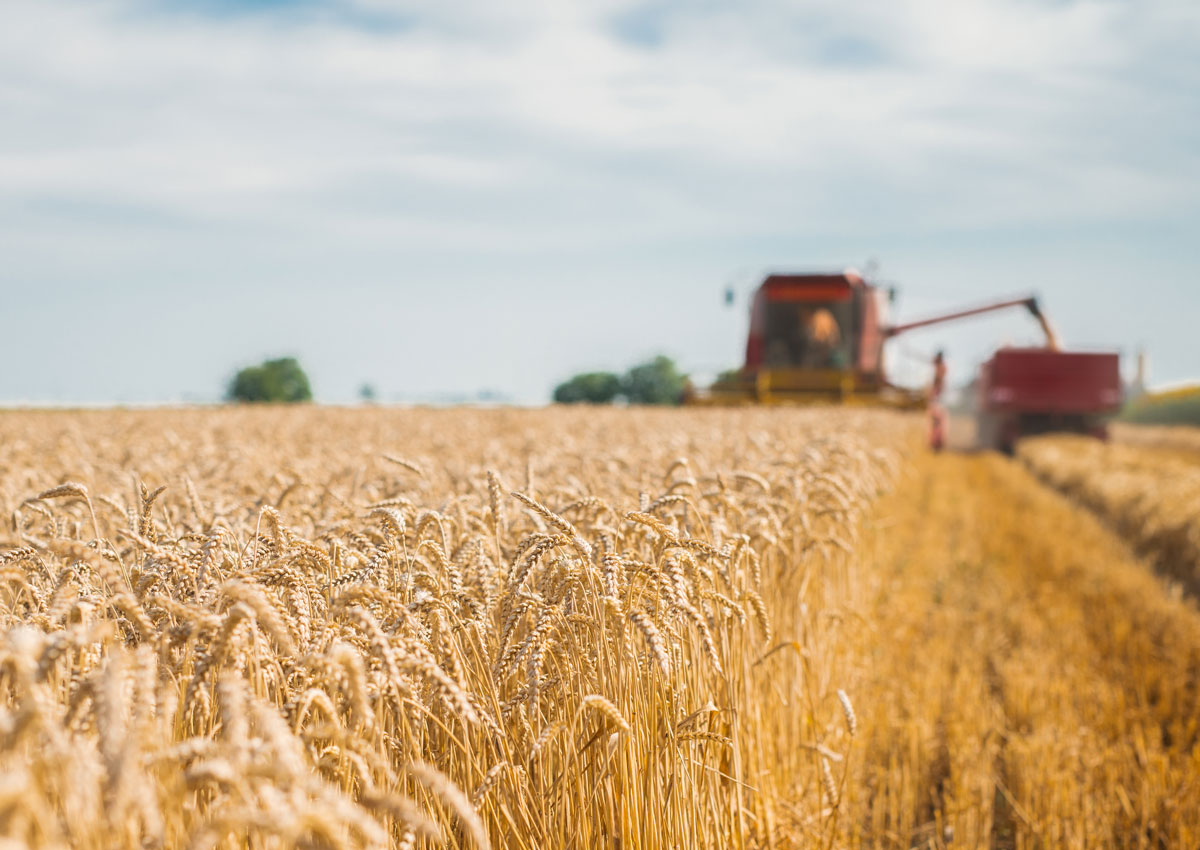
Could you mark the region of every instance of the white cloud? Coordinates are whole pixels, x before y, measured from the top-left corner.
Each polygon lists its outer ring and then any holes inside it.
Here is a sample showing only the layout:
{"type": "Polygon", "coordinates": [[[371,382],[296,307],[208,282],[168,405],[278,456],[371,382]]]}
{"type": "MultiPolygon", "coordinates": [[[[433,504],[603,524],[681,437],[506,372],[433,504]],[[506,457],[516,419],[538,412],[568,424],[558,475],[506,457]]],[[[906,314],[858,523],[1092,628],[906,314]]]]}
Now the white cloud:
{"type": "Polygon", "coordinates": [[[931,0],[697,3],[355,0],[244,14],[211,14],[184,0],[6,0],[0,32],[0,243],[7,258],[0,285],[49,280],[218,276],[240,267],[264,275],[333,268],[364,280],[385,277],[401,258],[473,254],[506,280],[553,281],[556,271],[503,266],[507,257],[551,255],[600,260],[661,245],[686,265],[688,246],[721,241],[752,257],[761,241],[811,233],[843,241],[980,229],[1182,219],[1199,215],[1200,58],[1200,5],[1188,0],[1040,2],[1036,0],[931,0]]]}
{"type": "MultiPolygon", "coordinates": [[[[148,14],[146,3],[16,2],[8,5],[2,38],[0,185],[8,196],[50,195],[132,201],[182,214],[233,218],[305,213],[291,206],[298,192],[310,198],[312,222],[323,222],[319,193],[382,177],[432,197],[442,185],[490,192],[507,187],[534,206],[547,182],[567,181],[593,191],[600,206],[623,206],[613,196],[640,182],[688,206],[695,180],[720,187],[684,227],[726,226],[729,210],[753,226],[780,214],[811,215],[825,209],[847,226],[862,210],[838,208],[846,187],[867,180],[858,191],[920,196],[931,221],[962,216],[964,180],[972,185],[975,219],[1094,214],[1106,180],[1121,190],[1107,210],[1118,216],[1186,202],[1192,187],[1178,185],[1179,167],[1195,178],[1195,155],[1178,148],[1174,164],[1146,162],[1120,142],[1157,94],[1123,78],[1165,34],[1144,22],[1130,30],[1131,9],[1111,1],[1052,4],[1000,0],[732,5],[693,12],[685,4],[663,13],[663,43],[651,50],[615,38],[611,18],[635,9],[631,3],[367,3],[360,6],[414,20],[412,27],[375,31],[321,15],[281,23],[280,15],[148,14]],[[877,62],[840,64],[835,52],[846,33],[878,52],[877,62]],[[642,171],[624,174],[621,159],[641,160],[642,171]],[[1100,152],[1092,140],[1098,130],[1107,138],[1100,152]]],[[[1175,27],[1192,24],[1179,4],[1157,6],[1175,27]]],[[[460,216],[439,210],[448,227],[460,216]]]]}

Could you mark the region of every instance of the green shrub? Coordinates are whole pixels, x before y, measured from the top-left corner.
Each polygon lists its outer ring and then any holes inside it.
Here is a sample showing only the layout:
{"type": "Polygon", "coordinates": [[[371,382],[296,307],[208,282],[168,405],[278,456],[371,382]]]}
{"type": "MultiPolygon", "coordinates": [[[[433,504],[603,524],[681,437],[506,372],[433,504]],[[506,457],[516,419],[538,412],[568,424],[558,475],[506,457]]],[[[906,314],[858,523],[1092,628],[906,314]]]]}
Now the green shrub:
{"type": "Polygon", "coordinates": [[[556,403],[578,403],[582,402],[598,404],[611,403],[617,396],[621,388],[621,382],[616,374],[609,372],[591,372],[577,375],[557,386],[554,391],[553,398],[556,403]]]}
{"type": "Polygon", "coordinates": [[[227,388],[226,400],[238,402],[311,402],[312,394],[308,378],[296,359],[290,356],[266,361],[260,365],[243,368],[237,373],[227,388]]]}

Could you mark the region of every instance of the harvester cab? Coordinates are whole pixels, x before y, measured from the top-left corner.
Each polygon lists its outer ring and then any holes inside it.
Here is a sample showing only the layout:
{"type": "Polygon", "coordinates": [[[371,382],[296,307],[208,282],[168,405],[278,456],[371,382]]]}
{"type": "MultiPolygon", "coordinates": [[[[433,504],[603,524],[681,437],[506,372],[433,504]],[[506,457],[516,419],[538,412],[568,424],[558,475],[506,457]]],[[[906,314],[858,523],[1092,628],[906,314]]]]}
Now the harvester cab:
{"type": "Polygon", "coordinates": [[[837,274],[771,274],[756,291],[752,302],[744,368],[737,374],[717,383],[712,392],[717,400],[751,400],[761,403],[785,401],[827,401],[850,402],[865,396],[874,398],[882,387],[882,318],[888,296],[854,271],[837,274]]]}

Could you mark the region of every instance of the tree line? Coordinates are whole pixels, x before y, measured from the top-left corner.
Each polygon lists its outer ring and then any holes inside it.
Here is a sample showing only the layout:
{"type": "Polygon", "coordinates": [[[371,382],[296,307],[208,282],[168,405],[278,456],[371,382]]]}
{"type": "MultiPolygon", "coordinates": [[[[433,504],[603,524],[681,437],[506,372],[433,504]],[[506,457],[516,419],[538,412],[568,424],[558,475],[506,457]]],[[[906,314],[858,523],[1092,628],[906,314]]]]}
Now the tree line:
{"type": "MultiPolygon", "coordinates": [[[[670,357],[660,356],[634,366],[623,374],[601,371],[578,374],[555,386],[552,399],[558,403],[582,403],[605,404],[621,399],[631,404],[658,405],[672,405],[680,403],[686,391],[688,380],[670,357]]],[[[240,369],[226,387],[226,400],[236,402],[304,402],[313,400],[309,378],[294,357],[282,357],[240,369]]],[[[365,385],[360,394],[364,401],[374,400],[374,389],[365,385]]]]}
{"type": "Polygon", "coordinates": [[[601,371],[578,374],[557,385],[553,393],[553,400],[558,403],[581,403],[604,404],[611,403],[620,398],[631,404],[662,405],[679,404],[685,393],[688,380],[686,375],[680,372],[672,358],[660,355],[649,361],[634,366],[622,375],[613,372],[601,371]]]}

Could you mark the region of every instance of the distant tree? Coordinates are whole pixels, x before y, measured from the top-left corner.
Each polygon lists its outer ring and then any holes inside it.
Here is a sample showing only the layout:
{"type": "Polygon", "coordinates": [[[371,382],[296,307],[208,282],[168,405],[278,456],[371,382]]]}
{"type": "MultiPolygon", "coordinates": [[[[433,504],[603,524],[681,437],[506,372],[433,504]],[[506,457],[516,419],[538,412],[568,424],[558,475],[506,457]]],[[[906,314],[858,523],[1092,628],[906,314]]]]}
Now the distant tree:
{"type": "Polygon", "coordinates": [[[679,404],[684,395],[687,377],[679,371],[673,360],[661,355],[652,360],[631,368],[621,380],[621,394],[625,396],[631,404],[664,405],[672,405],[679,404]]]}
{"type": "Polygon", "coordinates": [[[363,383],[359,389],[359,397],[361,401],[368,404],[373,403],[377,400],[377,394],[374,386],[369,383],[363,383]]]}
{"type": "Polygon", "coordinates": [[[582,402],[598,404],[611,403],[621,391],[621,380],[616,374],[608,372],[590,372],[576,375],[567,381],[560,384],[554,389],[553,400],[558,403],[578,403],[582,402]]]}
{"type": "Polygon", "coordinates": [[[266,361],[256,366],[245,367],[237,373],[227,388],[227,400],[239,402],[298,402],[311,401],[312,395],[308,377],[293,356],[266,361]]]}

